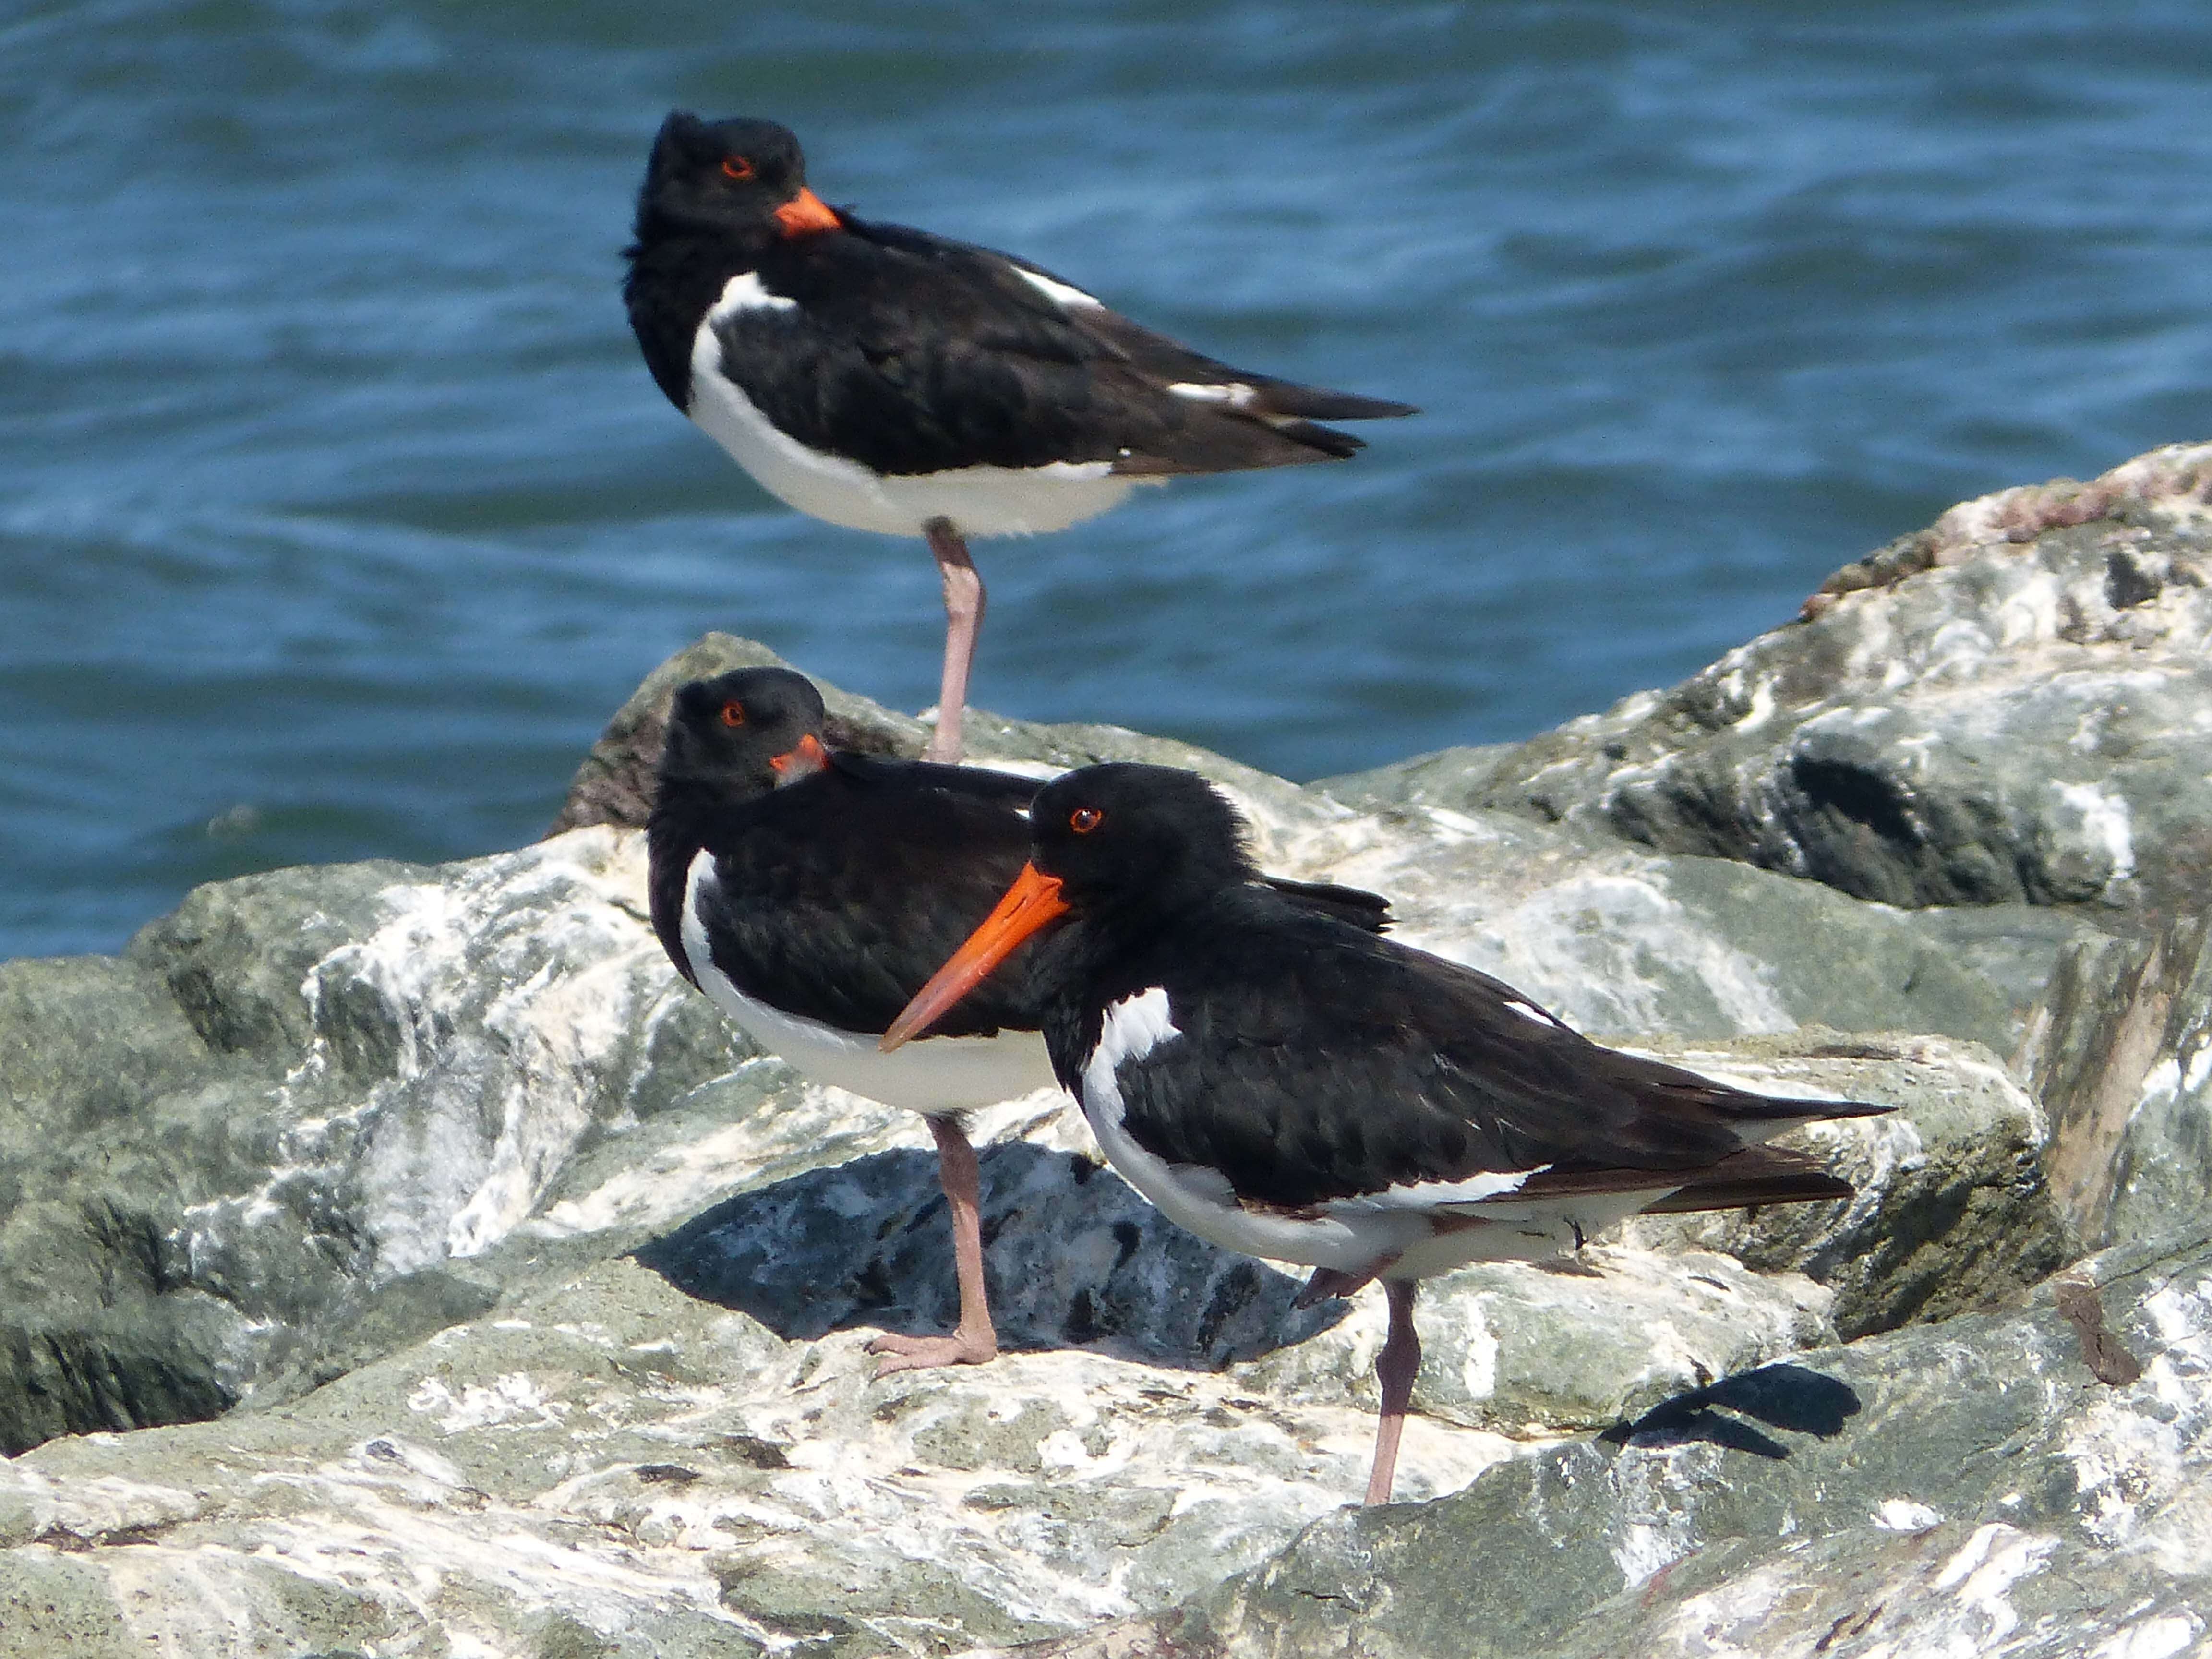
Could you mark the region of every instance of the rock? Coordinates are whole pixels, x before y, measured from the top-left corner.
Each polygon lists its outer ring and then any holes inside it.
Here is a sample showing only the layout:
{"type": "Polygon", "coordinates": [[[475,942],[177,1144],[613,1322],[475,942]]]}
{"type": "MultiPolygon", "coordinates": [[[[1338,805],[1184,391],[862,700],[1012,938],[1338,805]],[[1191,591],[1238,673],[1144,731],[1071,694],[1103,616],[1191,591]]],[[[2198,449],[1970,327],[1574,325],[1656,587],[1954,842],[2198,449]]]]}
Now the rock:
{"type": "MultiPolygon", "coordinates": [[[[1732,1257],[1695,1249],[1661,1253],[1614,1244],[1588,1249],[1569,1262],[1480,1264],[1422,1282],[1416,1304],[1424,1357],[1414,1389],[1413,1409],[1433,1418],[1540,1442],[1564,1431],[1606,1428],[1716,1379],[1835,1339],[1827,1291],[1796,1273],[1754,1273],[1732,1257]]],[[[1352,1397],[1370,1408],[1379,1403],[1372,1373],[1387,1325],[1379,1297],[1364,1297],[1339,1326],[1237,1367],[1235,1373],[1263,1396],[1317,1401],[1352,1397]]]]}
{"type": "Polygon", "coordinates": [[[203,1416],[271,1388],[295,1389],[490,1304],[499,1288],[463,1266],[529,1213],[550,1178],[592,1135],[618,1131],[735,1063],[744,1052],[677,980],[641,923],[635,840],[599,830],[521,853],[434,871],[386,864],[281,872],[202,888],[112,961],[22,962],[0,967],[0,1040],[9,1054],[0,1179],[10,1199],[0,1238],[7,1314],[0,1332],[0,1447],[17,1451],[50,1435],[203,1416]]]}
{"type": "MultiPolygon", "coordinates": [[[[595,823],[641,829],[647,815],[668,707],[675,690],[684,683],[747,666],[793,666],[758,643],[714,631],[657,667],[614,716],[580,768],[549,834],[595,823]]],[[[1327,816],[1334,810],[1286,781],[1188,744],[1115,726],[1077,724],[1048,726],[1012,720],[971,707],[963,716],[963,740],[971,762],[1047,773],[1108,760],[1138,760],[1195,769],[1300,822],[1327,816]]],[[[827,708],[826,738],[831,746],[909,758],[919,757],[933,727],[817,679],[827,708]]]]}
{"type": "MultiPolygon", "coordinates": [[[[289,1395],[498,1300],[531,1265],[644,1243],[639,1217],[678,1223],[615,1171],[720,1135],[716,1184],[685,1189],[696,1206],[915,1141],[897,1115],[819,1107],[779,1067],[743,1068],[746,1048],[671,971],[645,922],[640,837],[605,826],[568,833],[522,852],[433,868],[379,864],[274,872],[201,889],[112,962],[18,963],[0,969],[0,1030],[12,1107],[0,1130],[0,1180],[12,1198],[0,1235],[0,1444],[18,1450],[56,1432],[137,1426],[289,1395]],[[528,1249],[506,1243],[527,1222],[528,1249]]],[[[981,715],[977,745],[1041,769],[1123,753],[1199,764],[1237,794],[1275,868],[1373,885],[1397,897],[1402,937],[1501,974],[1588,1028],[1717,1038],[1820,1019],[2008,1039],[2014,1023],[2006,993],[1929,942],[1910,917],[1859,906],[1818,886],[1725,863],[1596,848],[1503,814],[1365,813],[1200,752],[1107,728],[1025,727],[981,715]]],[[[1048,1276],[1060,1325],[1034,1328],[1041,1344],[1134,1328],[1127,1287],[1102,1269],[1087,1311],[1069,1283],[1048,1276]]],[[[1251,1351],[1250,1336],[1201,1336],[1198,1315],[1158,1340],[1197,1342],[1219,1364],[1251,1351]]],[[[1219,1330],[1280,1312],[1242,1276],[1219,1330]]],[[[761,652],[711,639],[655,682],[761,652]]],[[[870,1260],[899,1283],[943,1264],[921,1247],[870,1260]]],[[[857,699],[838,699],[849,729],[915,736],[857,699]]],[[[933,1200],[920,1166],[902,1167],[895,1188],[933,1200]]],[[[916,1320],[938,1316],[927,1297],[908,1302],[916,1320]]]]}
{"type": "MultiPolygon", "coordinates": [[[[1844,581],[1813,623],[1753,644],[1690,686],[1534,741],[1305,789],[1183,745],[1104,726],[1036,726],[970,712],[977,757],[1038,773],[1111,757],[1193,766],[1237,797],[1272,868],[1389,891],[1401,937],[1500,975],[1589,1030],[1762,1089],[1893,1102],[1896,1115],[1797,1132],[1862,1188],[1851,1203],[1633,1222],[1567,1263],[1477,1267],[1430,1282],[1399,1506],[1351,1512],[1370,1443],[1379,1294],[1297,1312],[1294,1279],[1181,1235],[1094,1160],[1080,1123],[1049,1093],[980,1115],[985,1238],[1005,1356],[991,1367],[872,1379],[868,1334],[946,1326],[955,1306],[941,1197],[919,1121],[804,1082],[732,1035],[665,963],[644,916],[641,809],[666,694],[680,679],[773,656],[716,635],[660,668],[608,728],[547,842],[489,860],[279,872],[201,889],[115,958],[0,964],[0,1651],[866,1655],[1058,1642],[1066,1652],[1202,1654],[1953,1650],[2174,1652],[2200,1637],[2212,1278],[2206,925],[2171,917],[2195,808],[2175,763],[2191,713],[2198,463],[2180,451],[2089,487],[1981,504],[1844,581]],[[1917,791],[1896,818],[1789,817],[1765,790],[1856,708],[1927,743],[1881,756],[1917,791]],[[2007,847],[2017,889],[1930,888],[2007,847]],[[2106,697],[2086,726],[2054,723],[2068,685],[2106,697]]],[[[915,754],[924,724],[833,692],[838,742],[915,754]]]]}
{"type": "MultiPolygon", "coordinates": [[[[876,1382],[860,1330],[786,1343],[749,1316],[689,1296],[644,1266],[617,1258],[360,1370],[282,1409],[103,1439],[62,1439],[0,1467],[0,1605],[52,1604],[46,1619],[188,1655],[229,1651],[234,1639],[292,1652],[313,1644],[404,1652],[434,1636],[501,1653],[533,1625],[620,1655],[750,1652],[823,1641],[842,1654],[931,1650],[1063,1633],[1121,1609],[1172,1602],[1266,1555],[1358,1486],[1372,1423],[1359,1407],[1265,1401],[1223,1374],[1074,1351],[1012,1355],[987,1370],[908,1374],[876,1382]]],[[[1421,1492],[1459,1484],[1514,1448],[1497,1437],[1424,1421],[1412,1428],[1421,1492]]]]}
{"type": "MultiPolygon", "coordinates": [[[[330,907],[308,902],[307,872],[205,890],[118,964],[15,964],[0,980],[49,1007],[120,982],[147,1000],[138,1050],[155,1082],[153,1121],[231,1122],[231,1162],[196,1152],[173,1197],[136,1191],[165,1280],[148,1279],[145,1307],[216,1308],[234,1322],[204,1346],[206,1370],[242,1403],[214,1422],[55,1440],[0,1466],[0,1607],[30,1610],[21,1628],[198,1656],[245,1639],[274,1650],[404,1651],[431,1638],[599,1654],[939,1650],[1057,1637],[1206,1595],[1225,1573],[1260,1565],[1357,1491],[1370,1444],[1379,1294],[1296,1314],[1292,1279],[1180,1234],[1094,1161],[1056,1097],[1007,1103],[978,1121],[993,1295],[1009,1352],[991,1368],[872,1380],[868,1334],[949,1324],[956,1304],[933,1164],[916,1119],[799,1082],[780,1062],[717,1046],[623,898],[638,837],[599,828],[445,870],[335,872],[330,907]],[[200,1030],[241,1033],[217,1055],[200,1030]]],[[[1602,1244],[1560,1272],[1519,1264],[1466,1270],[1423,1287],[1424,1359],[1400,1492],[1418,1500],[1693,1389],[1729,1399],[1728,1376],[1829,1341],[1832,1302],[1875,1303],[1913,1271],[1760,1272],[1680,1239],[1602,1244]]],[[[1911,1096],[1911,1132],[1939,1151],[1980,1133],[1995,1150],[1982,1165],[1869,1143],[1869,1199],[1811,1231],[1751,1228],[1738,1248],[1818,1264],[1824,1242],[1882,1237],[1978,1170],[2019,1203],[2014,1152],[2033,1121],[1978,1050],[1935,1042],[1854,1056],[1820,1035],[1696,1045],[1694,1058],[1768,1084],[1911,1096]],[[1948,1172],[1932,1186],[1900,1173],[1931,1162],[1948,1172]]],[[[1958,1249],[1961,1280],[2003,1274],[1958,1249]]],[[[223,1401],[139,1404],[192,1415],[223,1401]]]]}
{"type": "Polygon", "coordinates": [[[2135,1249],[2091,1260],[2021,1312],[1962,1316],[1765,1367],[1675,1401],[1618,1435],[1554,1448],[1491,1468],[1464,1491],[1427,1504],[1334,1512],[1265,1565],[1180,1607],[1034,1650],[1043,1659],[1221,1659],[1353,1655],[1361,1659],[1707,1653],[2111,1655],[2191,1650],[2206,1629],[2204,1528],[2212,1514],[2212,1243],[2202,1237],[2166,1254],[2135,1249]],[[2073,1285],[2143,1364],[2139,1381],[2111,1385],[2085,1364],[2080,1330],[2055,1304],[2073,1285]]]}
{"type": "MultiPolygon", "coordinates": [[[[1930,919],[1856,902],[1816,884],[1715,859],[1663,858],[1616,843],[1595,843],[1495,811],[1469,814],[1431,807],[1385,810],[1309,831],[1298,850],[1341,880],[1389,893],[1401,920],[1394,936],[1502,977],[1591,1034],[1660,1032],[1711,1037],[1785,1031],[1808,1023],[1852,1030],[1937,1032],[2010,1049],[2033,994],[1984,971],[1930,919]]],[[[2053,961],[2072,928],[2019,944],[2019,953],[2053,961]]]]}
{"type": "Polygon", "coordinates": [[[1631,1218],[1624,1237],[1649,1249],[1720,1250],[1761,1273],[1802,1273],[1832,1293],[1829,1316],[1844,1340],[2008,1304],[2082,1252],[2068,1213],[2042,1173],[2051,1138],[2045,1110],[1992,1054],[1976,1046],[1930,1037],[1858,1036],[1808,1029],[1775,1037],[1741,1039],[1726,1044],[1647,1044],[1656,1056],[1764,1093],[1878,1100],[1898,1109],[1887,1117],[1813,1123],[1778,1139],[1815,1154],[1859,1189],[1851,1202],[1631,1218]]]}
{"type": "Polygon", "coordinates": [[[2205,711],[2212,703],[2212,599],[2204,585],[2212,564],[2212,446],[2172,447],[2138,458],[2095,482],[2005,492],[1954,508],[1932,529],[1838,574],[1804,622],[1759,636],[1670,691],[1641,694],[1508,750],[1449,751],[1332,785],[1340,799],[1506,810],[1679,854],[1724,857],[1819,881],[1857,897],[1905,906],[2022,903],[2127,914],[2186,912],[2202,905],[2202,872],[2212,854],[2212,790],[2201,763],[2205,711]]]}
{"type": "Polygon", "coordinates": [[[2202,915],[2175,921],[2149,942],[2077,945],[2067,953],[2032,1018],[2023,1052],[2029,1084],[2048,1105],[2056,1127],[2050,1182],[2080,1237],[2095,1245],[2155,1237],[2212,1220],[2212,928],[2202,915]]]}

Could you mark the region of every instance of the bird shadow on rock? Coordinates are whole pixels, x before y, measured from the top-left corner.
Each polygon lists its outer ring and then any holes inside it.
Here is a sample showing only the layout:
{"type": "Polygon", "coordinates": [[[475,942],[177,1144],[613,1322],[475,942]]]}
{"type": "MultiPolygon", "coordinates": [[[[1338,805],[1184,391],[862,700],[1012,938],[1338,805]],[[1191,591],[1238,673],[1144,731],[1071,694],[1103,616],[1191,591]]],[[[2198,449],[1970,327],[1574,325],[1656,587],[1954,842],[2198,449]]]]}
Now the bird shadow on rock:
{"type": "MultiPolygon", "coordinates": [[[[1115,1174],[1085,1158],[1015,1140],[981,1149],[981,1224],[989,1298],[1002,1350],[1041,1350],[1082,1346],[1173,1368],[1212,1370],[1304,1340],[1346,1316],[1342,1302],[1294,1309],[1302,1281],[1200,1240],[1168,1221],[1115,1174]]],[[[750,1315],[786,1340],[813,1340],[834,1330],[864,1325],[908,1334],[949,1333],[959,1315],[950,1221],[933,1153],[898,1149],[805,1173],[729,1199],[635,1252],[635,1258],[685,1294],[750,1315]]]]}
{"type": "Polygon", "coordinates": [[[1781,1362],[1743,1372],[1663,1401],[1638,1419],[1602,1431],[1598,1439],[1616,1446],[1656,1447],[1700,1441],[1771,1459],[1787,1459],[1789,1447],[1742,1419],[1748,1417],[1775,1429],[1833,1439],[1863,1407],[1858,1393],[1843,1382],[1799,1364],[1781,1362]]]}

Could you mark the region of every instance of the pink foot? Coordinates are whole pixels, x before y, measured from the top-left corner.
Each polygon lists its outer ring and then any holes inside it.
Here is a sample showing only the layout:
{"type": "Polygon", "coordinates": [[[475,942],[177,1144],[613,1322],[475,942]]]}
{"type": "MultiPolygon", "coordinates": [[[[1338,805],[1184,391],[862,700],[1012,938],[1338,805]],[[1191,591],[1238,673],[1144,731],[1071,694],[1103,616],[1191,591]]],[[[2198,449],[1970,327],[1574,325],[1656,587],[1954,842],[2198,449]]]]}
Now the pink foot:
{"type": "Polygon", "coordinates": [[[921,1337],[884,1334],[868,1343],[868,1352],[882,1356],[876,1375],[878,1379],[905,1370],[990,1363],[998,1356],[994,1335],[988,1332],[980,1334],[956,1331],[951,1336],[921,1337]]]}

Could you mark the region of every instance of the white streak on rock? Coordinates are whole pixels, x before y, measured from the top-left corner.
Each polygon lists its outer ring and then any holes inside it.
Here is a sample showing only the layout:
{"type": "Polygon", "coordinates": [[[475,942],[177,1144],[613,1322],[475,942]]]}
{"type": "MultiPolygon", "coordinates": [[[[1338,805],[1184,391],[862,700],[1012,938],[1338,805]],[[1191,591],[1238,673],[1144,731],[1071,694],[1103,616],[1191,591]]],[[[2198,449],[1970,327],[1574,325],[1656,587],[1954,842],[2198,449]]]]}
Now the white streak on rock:
{"type": "Polygon", "coordinates": [[[1980,1526],[1936,1577],[1935,1588],[1951,1590],[1958,1602],[1980,1614],[1987,1625],[1982,1638],[1988,1643],[2000,1642],[2017,1627],[2020,1618],[2008,1599],[2015,1584],[2039,1570],[2058,1541],[2055,1537],[2025,1533],[2005,1523],[1993,1522],[1980,1526]]]}
{"type": "Polygon", "coordinates": [[[2121,795],[2094,785],[2060,781],[2052,785],[2066,806],[2079,815],[2083,837],[2106,854],[2110,872],[2105,884],[2106,896],[2111,898],[2114,888],[2132,878],[2136,866],[2132,839],[2132,816],[2128,801],[2121,795]]]}
{"type": "Polygon", "coordinates": [[[1874,1524],[1881,1529],[1895,1532],[1918,1532],[1940,1524],[1944,1518],[1941,1512],[1924,1504],[1913,1500],[1899,1498],[1885,1500],[1875,1508],[1871,1517],[1874,1524]]]}

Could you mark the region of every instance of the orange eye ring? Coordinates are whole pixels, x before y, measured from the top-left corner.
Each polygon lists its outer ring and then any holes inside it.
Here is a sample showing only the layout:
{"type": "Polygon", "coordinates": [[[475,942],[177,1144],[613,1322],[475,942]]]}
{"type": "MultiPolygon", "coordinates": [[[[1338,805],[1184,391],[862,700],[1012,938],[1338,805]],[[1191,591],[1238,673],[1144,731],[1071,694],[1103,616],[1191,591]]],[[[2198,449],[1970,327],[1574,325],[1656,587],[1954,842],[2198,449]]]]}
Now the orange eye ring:
{"type": "Polygon", "coordinates": [[[742,182],[752,180],[756,174],[755,164],[748,158],[734,155],[724,157],[720,167],[725,176],[733,180],[742,182]]]}
{"type": "Polygon", "coordinates": [[[720,722],[729,727],[738,727],[745,725],[745,715],[744,707],[740,702],[732,701],[723,704],[720,711],[720,722]]]}
{"type": "Polygon", "coordinates": [[[1094,807],[1085,806],[1075,809],[1071,814],[1069,819],[1070,829],[1076,834],[1087,834],[1095,830],[1103,820],[1104,815],[1102,811],[1094,807]]]}

